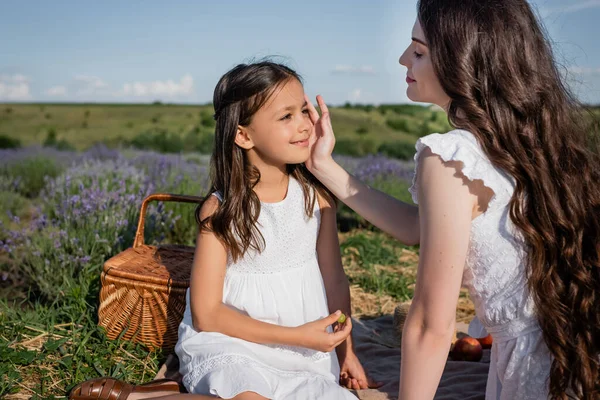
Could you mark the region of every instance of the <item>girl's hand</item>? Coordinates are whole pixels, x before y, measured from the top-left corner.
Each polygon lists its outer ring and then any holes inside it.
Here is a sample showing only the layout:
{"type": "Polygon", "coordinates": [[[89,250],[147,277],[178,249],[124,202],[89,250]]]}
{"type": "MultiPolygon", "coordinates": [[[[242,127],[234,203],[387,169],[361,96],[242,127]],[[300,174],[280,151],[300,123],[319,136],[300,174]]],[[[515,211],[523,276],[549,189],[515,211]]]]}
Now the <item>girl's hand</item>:
{"type": "Polygon", "coordinates": [[[368,376],[358,358],[353,352],[348,352],[342,361],[340,359],[340,379],[339,381],[340,385],[349,389],[360,390],[360,389],[377,388],[381,387],[383,383],[374,381],[368,376]]]}
{"type": "Polygon", "coordinates": [[[327,328],[337,321],[341,313],[340,310],[324,318],[299,326],[295,328],[300,338],[300,346],[323,352],[328,352],[332,351],[339,345],[345,341],[350,334],[352,327],[349,317],[344,324],[341,324],[339,329],[332,333],[327,332],[327,328]]]}
{"type": "Polygon", "coordinates": [[[305,164],[308,169],[312,171],[320,163],[330,160],[335,144],[335,138],[328,109],[323,99],[319,94],[317,97],[317,102],[322,113],[320,117],[314,106],[305,94],[305,99],[307,103],[310,118],[313,125],[313,133],[310,137],[309,142],[310,155],[305,164]]]}

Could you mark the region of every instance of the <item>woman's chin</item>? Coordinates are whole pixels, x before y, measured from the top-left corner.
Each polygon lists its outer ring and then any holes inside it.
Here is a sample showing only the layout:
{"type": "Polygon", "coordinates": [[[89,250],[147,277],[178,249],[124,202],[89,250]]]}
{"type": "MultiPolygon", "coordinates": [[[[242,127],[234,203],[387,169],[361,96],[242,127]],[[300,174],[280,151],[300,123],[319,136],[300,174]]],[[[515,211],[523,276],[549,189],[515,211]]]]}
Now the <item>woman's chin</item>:
{"type": "Polygon", "coordinates": [[[406,92],[408,99],[414,102],[421,102],[420,98],[419,97],[411,87],[409,86],[406,92]]]}

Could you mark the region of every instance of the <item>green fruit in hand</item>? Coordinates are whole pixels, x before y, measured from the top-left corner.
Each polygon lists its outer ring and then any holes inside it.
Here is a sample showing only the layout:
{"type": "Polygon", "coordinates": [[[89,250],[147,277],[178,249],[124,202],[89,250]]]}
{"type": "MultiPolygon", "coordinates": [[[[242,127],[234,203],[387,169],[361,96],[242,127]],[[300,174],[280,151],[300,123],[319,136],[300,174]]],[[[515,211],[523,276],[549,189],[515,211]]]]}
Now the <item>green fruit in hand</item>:
{"type": "Polygon", "coordinates": [[[338,319],[337,322],[341,324],[342,324],[346,321],[346,317],[344,313],[341,313],[341,314],[338,319]]]}

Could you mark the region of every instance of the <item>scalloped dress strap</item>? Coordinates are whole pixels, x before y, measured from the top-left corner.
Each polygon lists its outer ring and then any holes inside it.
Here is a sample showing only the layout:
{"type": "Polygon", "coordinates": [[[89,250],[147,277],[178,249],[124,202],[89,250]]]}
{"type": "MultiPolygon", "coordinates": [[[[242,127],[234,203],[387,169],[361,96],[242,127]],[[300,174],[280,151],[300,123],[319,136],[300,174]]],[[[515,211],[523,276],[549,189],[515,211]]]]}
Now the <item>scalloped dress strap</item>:
{"type": "Polygon", "coordinates": [[[429,148],[435,154],[439,155],[443,161],[461,161],[463,165],[461,172],[470,180],[481,180],[485,186],[493,191],[493,195],[489,202],[490,208],[498,199],[498,194],[505,201],[509,200],[511,192],[511,184],[507,176],[495,167],[488,158],[479,145],[476,138],[469,131],[459,130],[454,130],[444,134],[435,133],[425,136],[419,139],[416,144],[416,153],[414,157],[415,169],[412,185],[409,189],[414,203],[418,205],[418,186],[417,179],[419,158],[422,152],[425,148],[429,148]]]}
{"type": "Polygon", "coordinates": [[[223,202],[223,197],[221,193],[219,192],[221,191],[216,191],[210,194],[214,196],[221,202],[223,202]]]}

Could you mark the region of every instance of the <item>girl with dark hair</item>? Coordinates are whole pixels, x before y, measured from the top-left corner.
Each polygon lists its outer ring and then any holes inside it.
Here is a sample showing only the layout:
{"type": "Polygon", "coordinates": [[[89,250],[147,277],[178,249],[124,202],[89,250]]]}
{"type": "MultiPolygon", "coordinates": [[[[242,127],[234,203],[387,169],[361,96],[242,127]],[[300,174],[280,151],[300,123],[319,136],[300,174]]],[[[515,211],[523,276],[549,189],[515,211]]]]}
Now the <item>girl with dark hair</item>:
{"type": "Polygon", "coordinates": [[[569,93],[557,69],[545,32],[526,0],[420,0],[411,44],[399,60],[407,68],[408,96],[413,101],[433,103],[443,108],[455,130],[442,134],[432,134],[417,140],[414,185],[410,188],[416,208],[366,186],[343,170],[331,157],[335,142],[327,108],[321,97],[317,97],[322,116],[309,104],[316,134],[306,166],[332,193],[375,225],[407,244],[420,244],[420,258],[414,297],[403,332],[399,399],[433,399],[445,364],[454,328],[456,305],[461,284],[467,287],[476,308],[477,320],[494,337],[485,399],[600,399],[600,171],[596,132],[592,132],[580,106],[569,93]]]}
{"type": "Polygon", "coordinates": [[[302,83],[297,73],[285,66],[270,62],[236,66],[221,78],[214,91],[216,128],[214,148],[211,161],[211,193],[197,213],[200,230],[197,241],[186,311],[179,329],[179,340],[175,349],[180,361],[184,384],[191,394],[209,394],[228,399],[350,399],[356,397],[339,384],[352,385],[357,389],[368,387],[366,375],[352,347],[349,284],[342,267],[337,234],[335,198],[312,175],[303,164],[309,156],[309,139],[313,132],[302,83]],[[337,324],[341,309],[348,317],[345,323],[337,324]]]}
{"type": "Polygon", "coordinates": [[[287,67],[269,61],[236,66],[222,77],[215,88],[214,99],[216,125],[215,144],[211,161],[211,193],[196,214],[200,227],[188,296],[188,306],[181,324],[176,352],[180,360],[184,384],[190,393],[215,395],[223,398],[250,399],[318,398],[345,399],[356,398],[339,384],[341,372],[345,384],[349,380],[367,387],[366,375],[352,348],[350,318],[337,329],[340,310],[350,315],[349,285],[341,264],[335,219],[336,211],[334,198],[310,173],[303,164],[309,155],[308,142],[313,130],[300,77],[287,67]]]}

